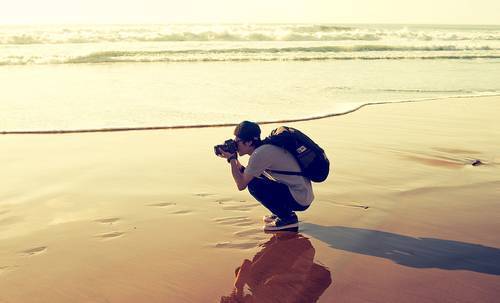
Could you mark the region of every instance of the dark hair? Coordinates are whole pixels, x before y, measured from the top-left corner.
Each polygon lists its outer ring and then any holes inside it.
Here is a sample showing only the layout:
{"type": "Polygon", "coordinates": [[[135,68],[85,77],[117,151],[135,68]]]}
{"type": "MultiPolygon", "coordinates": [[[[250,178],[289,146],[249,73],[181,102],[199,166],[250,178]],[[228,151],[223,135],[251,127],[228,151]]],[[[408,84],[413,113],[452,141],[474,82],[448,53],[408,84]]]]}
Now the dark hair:
{"type": "Polygon", "coordinates": [[[244,141],[252,141],[252,145],[256,147],[260,146],[262,144],[261,141],[260,137],[261,131],[259,125],[256,123],[248,121],[243,121],[235,127],[234,131],[234,135],[236,136],[244,141]]]}

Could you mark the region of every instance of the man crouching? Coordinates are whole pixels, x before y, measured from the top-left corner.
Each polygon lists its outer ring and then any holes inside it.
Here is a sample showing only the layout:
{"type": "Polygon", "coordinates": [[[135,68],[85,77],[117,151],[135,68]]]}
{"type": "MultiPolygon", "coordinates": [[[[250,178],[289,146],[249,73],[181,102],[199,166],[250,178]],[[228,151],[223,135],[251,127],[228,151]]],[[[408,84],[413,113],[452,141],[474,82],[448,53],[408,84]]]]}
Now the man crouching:
{"type": "Polygon", "coordinates": [[[261,132],[259,125],[248,121],[242,121],[234,130],[234,145],[235,152],[227,151],[220,147],[216,147],[216,153],[221,157],[225,158],[231,166],[232,175],[240,192],[247,188],[252,196],[272,213],[263,217],[265,231],[298,230],[298,219],[295,211],[305,211],[313,201],[314,196],[310,180],[298,174],[286,174],[278,172],[300,173],[301,169],[293,155],[283,148],[270,144],[264,144],[260,138],[261,132]],[[246,155],[250,156],[247,167],[243,167],[237,158],[237,154],[241,156],[246,155]]]}

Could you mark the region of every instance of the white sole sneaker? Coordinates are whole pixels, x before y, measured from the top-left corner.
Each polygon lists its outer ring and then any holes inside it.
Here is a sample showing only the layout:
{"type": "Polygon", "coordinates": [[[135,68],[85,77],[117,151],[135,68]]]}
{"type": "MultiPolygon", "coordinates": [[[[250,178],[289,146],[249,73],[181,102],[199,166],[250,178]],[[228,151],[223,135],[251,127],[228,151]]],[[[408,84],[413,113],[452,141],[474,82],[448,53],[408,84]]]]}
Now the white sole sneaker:
{"type": "Polygon", "coordinates": [[[272,224],[275,223],[274,221],[273,223],[269,224],[267,224],[263,227],[264,231],[276,231],[292,229],[297,229],[299,225],[298,222],[285,225],[278,225],[272,224]]]}

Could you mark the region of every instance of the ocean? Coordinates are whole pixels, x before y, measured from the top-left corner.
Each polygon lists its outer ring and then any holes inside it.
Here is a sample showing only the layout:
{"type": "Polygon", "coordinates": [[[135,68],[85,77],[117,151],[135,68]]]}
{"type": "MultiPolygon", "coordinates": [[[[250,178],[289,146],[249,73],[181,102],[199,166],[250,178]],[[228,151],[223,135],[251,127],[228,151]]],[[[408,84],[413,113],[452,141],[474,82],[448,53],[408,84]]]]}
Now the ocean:
{"type": "Polygon", "coordinates": [[[230,24],[216,25],[196,24],[176,25],[86,25],[0,26],[0,133],[78,131],[97,131],[111,129],[206,126],[237,123],[243,119],[261,122],[288,121],[348,113],[365,105],[392,102],[432,100],[454,97],[500,95],[500,26],[442,25],[230,24]]]}

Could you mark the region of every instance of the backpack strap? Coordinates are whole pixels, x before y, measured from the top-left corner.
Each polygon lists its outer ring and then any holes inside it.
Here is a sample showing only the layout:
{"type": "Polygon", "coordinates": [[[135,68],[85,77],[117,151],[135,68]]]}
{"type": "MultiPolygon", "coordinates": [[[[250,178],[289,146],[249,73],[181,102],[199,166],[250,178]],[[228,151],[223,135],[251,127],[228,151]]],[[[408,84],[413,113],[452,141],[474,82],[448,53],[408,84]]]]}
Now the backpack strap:
{"type": "Polygon", "coordinates": [[[268,169],[268,171],[273,172],[279,174],[287,175],[291,175],[304,176],[303,172],[292,172],[288,171],[272,170],[268,169]]]}
{"type": "MultiPolygon", "coordinates": [[[[262,139],[262,145],[267,144],[279,147],[287,151],[288,152],[293,156],[293,155],[290,151],[286,149],[282,135],[276,134],[279,131],[283,132],[284,131],[288,131],[288,127],[282,127],[272,131],[270,136],[266,137],[263,141],[262,139]],[[273,136],[274,140],[270,138],[273,136]]],[[[284,175],[291,175],[304,176],[304,172],[295,172],[287,171],[275,170],[267,169],[268,171],[284,175]]]]}

